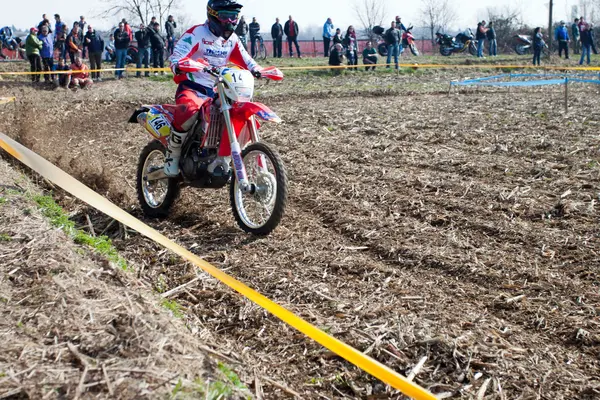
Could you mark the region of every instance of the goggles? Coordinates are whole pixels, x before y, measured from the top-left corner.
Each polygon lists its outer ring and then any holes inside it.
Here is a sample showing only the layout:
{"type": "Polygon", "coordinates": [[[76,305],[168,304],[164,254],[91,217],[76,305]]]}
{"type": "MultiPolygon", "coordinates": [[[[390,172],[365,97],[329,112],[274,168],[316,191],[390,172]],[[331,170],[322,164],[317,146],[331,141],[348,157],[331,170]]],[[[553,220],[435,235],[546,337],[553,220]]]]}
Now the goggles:
{"type": "Polygon", "coordinates": [[[229,10],[223,10],[217,11],[210,9],[209,10],[209,14],[214,17],[218,19],[221,23],[230,23],[236,25],[237,25],[239,16],[239,11],[229,10]]]}

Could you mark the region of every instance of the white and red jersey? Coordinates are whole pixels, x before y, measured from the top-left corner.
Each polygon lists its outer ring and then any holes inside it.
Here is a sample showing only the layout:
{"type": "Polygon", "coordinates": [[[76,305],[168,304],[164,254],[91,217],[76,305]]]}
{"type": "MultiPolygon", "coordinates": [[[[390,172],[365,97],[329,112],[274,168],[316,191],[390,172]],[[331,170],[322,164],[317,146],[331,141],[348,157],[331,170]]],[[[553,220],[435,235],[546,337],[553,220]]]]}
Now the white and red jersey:
{"type": "MultiPolygon", "coordinates": [[[[189,58],[195,60],[201,58],[207,61],[211,66],[218,67],[222,67],[230,63],[236,64],[240,67],[253,71],[261,68],[247,52],[236,34],[233,32],[229,39],[215,36],[210,30],[207,21],[205,24],[197,25],[191,28],[183,34],[177,43],[170,58],[171,66],[174,73],[178,61],[185,58],[189,58]]],[[[216,80],[209,74],[202,72],[195,72],[175,75],[174,80],[176,83],[191,82],[197,85],[213,89],[216,80]]]]}

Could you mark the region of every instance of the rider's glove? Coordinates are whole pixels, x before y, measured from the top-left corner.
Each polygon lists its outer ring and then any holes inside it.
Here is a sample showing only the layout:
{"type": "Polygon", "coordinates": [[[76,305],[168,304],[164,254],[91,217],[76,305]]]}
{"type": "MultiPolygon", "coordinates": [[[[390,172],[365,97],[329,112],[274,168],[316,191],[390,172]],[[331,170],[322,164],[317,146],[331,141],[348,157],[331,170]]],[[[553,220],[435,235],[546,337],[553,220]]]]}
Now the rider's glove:
{"type": "Polygon", "coordinates": [[[261,72],[258,70],[254,70],[253,72],[252,70],[252,74],[256,79],[260,79],[262,76],[261,72]]]}

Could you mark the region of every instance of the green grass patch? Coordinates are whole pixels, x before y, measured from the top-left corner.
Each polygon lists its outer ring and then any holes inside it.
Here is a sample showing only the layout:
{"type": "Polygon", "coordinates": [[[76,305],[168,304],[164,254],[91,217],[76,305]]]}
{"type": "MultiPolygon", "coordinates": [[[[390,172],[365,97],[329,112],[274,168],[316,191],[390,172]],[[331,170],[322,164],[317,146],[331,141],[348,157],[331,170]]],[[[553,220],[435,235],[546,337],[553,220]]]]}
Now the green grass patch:
{"type": "Polygon", "coordinates": [[[161,302],[162,306],[171,312],[174,317],[180,319],[184,317],[184,316],[181,305],[174,300],[168,300],[166,299],[161,302]]]}
{"type": "Polygon", "coordinates": [[[3,197],[0,196],[0,205],[5,204],[8,200],[7,198],[3,197]]]}
{"type": "Polygon", "coordinates": [[[62,208],[54,200],[51,196],[37,195],[32,198],[37,204],[44,216],[48,218],[52,226],[59,228],[62,230],[78,244],[88,246],[96,253],[101,255],[117,265],[123,270],[127,270],[127,265],[126,260],[122,258],[112,244],[111,240],[105,236],[95,237],[81,230],[76,229],[74,222],[70,220],[68,216],[62,208]]]}
{"type": "Polygon", "coordinates": [[[0,242],[8,242],[12,240],[12,238],[7,234],[3,233],[1,234],[0,235],[0,242]]]}

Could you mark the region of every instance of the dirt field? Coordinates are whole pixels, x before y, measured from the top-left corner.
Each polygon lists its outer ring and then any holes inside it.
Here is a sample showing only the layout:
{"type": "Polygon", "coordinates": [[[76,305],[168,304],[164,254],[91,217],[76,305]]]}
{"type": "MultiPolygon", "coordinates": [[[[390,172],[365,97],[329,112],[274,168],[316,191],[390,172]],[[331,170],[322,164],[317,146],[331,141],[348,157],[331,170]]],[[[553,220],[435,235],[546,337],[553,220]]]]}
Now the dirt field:
{"type": "MultiPolygon", "coordinates": [[[[264,126],[264,140],[277,146],[285,162],[291,185],[289,207],[281,227],[269,238],[254,239],[236,229],[225,193],[185,190],[171,219],[150,223],[162,232],[289,309],[396,370],[407,374],[424,355],[428,359],[415,380],[435,393],[462,398],[517,399],[590,399],[600,397],[600,300],[598,292],[600,171],[598,87],[571,86],[570,113],[563,114],[561,88],[466,90],[446,95],[449,79],[467,76],[461,72],[415,73],[396,76],[388,74],[330,77],[321,74],[295,76],[281,84],[260,85],[257,98],[274,109],[286,123],[264,126]]],[[[172,101],[172,84],[131,79],[104,83],[90,91],[71,92],[38,90],[11,83],[0,87],[0,95],[17,95],[17,104],[0,106],[0,130],[7,133],[139,217],[134,188],[137,156],[148,139],[138,126],[125,123],[137,104],[172,101]]],[[[306,398],[398,398],[384,385],[351,366],[209,278],[175,297],[186,310],[188,325],[198,338],[232,350],[227,354],[240,362],[234,367],[252,390],[260,386],[266,398],[281,398],[287,393],[257,377],[270,377],[306,398]]],[[[196,277],[196,270],[132,232],[126,237],[114,226],[107,230],[124,256],[134,263],[139,278],[159,291],[172,289],[196,277]]],[[[89,213],[95,226],[102,231],[111,221],[68,197],[59,199],[82,222],[89,213]]]]}

